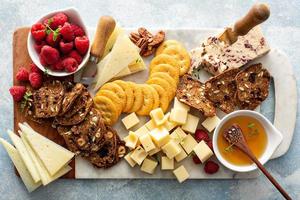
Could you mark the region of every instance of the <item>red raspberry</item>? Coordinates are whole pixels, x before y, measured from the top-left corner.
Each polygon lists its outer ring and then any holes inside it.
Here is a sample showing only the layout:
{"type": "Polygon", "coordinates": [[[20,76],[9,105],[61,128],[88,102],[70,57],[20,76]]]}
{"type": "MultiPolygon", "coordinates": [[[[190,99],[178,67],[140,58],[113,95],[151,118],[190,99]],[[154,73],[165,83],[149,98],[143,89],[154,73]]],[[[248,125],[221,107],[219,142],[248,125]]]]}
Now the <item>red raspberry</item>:
{"type": "Polygon", "coordinates": [[[60,30],[60,33],[65,41],[73,41],[74,39],[74,34],[71,26],[67,21],[62,27],[60,30]]]}
{"type": "Polygon", "coordinates": [[[57,14],[52,17],[52,18],[44,20],[44,24],[48,24],[51,28],[51,29],[55,29],[59,27],[59,26],[63,26],[65,22],[69,21],[68,20],[68,16],[63,13],[57,13],[57,14]]]}
{"type": "Polygon", "coordinates": [[[76,37],[75,40],[75,46],[78,51],[81,55],[84,55],[87,51],[89,47],[89,39],[85,36],[81,36],[83,37],[76,37]]]}
{"type": "Polygon", "coordinates": [[[41,87],[42,83],[42,75],[39,73],[33,72],[29,74],[29,79],[31,86],[35,89],[37,89],[41,87]]]}
{"type": "Polygon", "coordinates": [[[219,169],[219,165],[216,163],[212,161],[207,161],[205,164],[204,169],[205,173],[209,174],[213,174],[217,172],[219,169]]]}
{"type": "Polygon", "coordinates": [[[201,164],[202,163],[200,159],[199,160],[198,156],[194,155],[192,158],[194,163],[197,164],[201,164]]]}
{"type": "Polygon", "coordinates": [[[196,138],[197,142],[201,142],[203,140],[206,142],[210,140],[208,133],[204,130],[202,129],[197,129],[195,133],[195,140],[196,138]]]}
{"type": "Polygon", "coordinates": [[[68,55],[68,57],[70,57],[74,58],[77,62],[79,65],[82,61],[82,58],[80,54],[75,50],[72,50],[68,55]]]}
{"type": "Polygon", "coordinates": [[[60,50],[63,54],[67,54],[72,50],[74,45],[73,46],[73,41],[69,42],[60,41],[59,46],[60,46],[60,50]]]}
{"type": "Polygon", "coordinates": [[[85,34],[84,30],[79,26],[75,25],[76,24],[71,24],[71,27],[75,37],[80,36],[84,36],[85,34]]]}
{"type": "Polygon", "coordinates": [[[30,66],[30,72],[33,72],[40,73],[41,75],[42,71],[33,63],[31,63],[30,66]]]}
{"type": "Polygon", "coordinates": [[[44,67],[48,65],[45,60],[45,58],[41,56],[41,53],[39,57],[39,58],[41,65],[45,66],[44,67]]]}
{"type": "Polygon", "coordinates": [[[14,101],[18,102],[22,100],[25,93],[26,93],[26,89],[25,86],[14,86],[10,88],[9,91],[12,96],[14,100],[14,101]]]}
{"type": "Polygon", "coordinates": [[[60,57],[58,50],[54,48],[47,45],[45,45],[41,50],[40,56],[43,58],[46,63],[46,64],[51,65],[57,63],[60,57]]]}
{"type": "Polygon", "coordinates": [[[19,69],[16,75],[16,79],[19,81],[28,81],[29,79],[29,72],[23,67],[19,68],[19,69]]]}
{"type": "Polygon", "coordinates": [[[47,44],[53,47],[57,46],[58,45],[60,40],[61,40],[61,37],[59,33],[56,37],[55,37],[53,32],[51,30],[51,33],[47,35],[46,40],[47,44]]]}
{"type": "Polygon", "coordinates": [[[63,71],[64,69],[64,67],[62,63],[62,59],[60,59],[56,64],[52,65],[52,67],[51,68],[56,71],[63,71]]]}
{"type": "Polygon", "coordinates": [[[34,45],[34,49],[39,53],[40,53],[41,49],[45,44],[46,46],[46,42],[44,41],[40,42],[36,42],[34,45]]]}
{"type": "Polygon", "coordinates": [[[213,151],[213,147],[212,140],[208,140],[210,141],[206,142],[210,149],[213,151]]]}
{"type": "Polygon", "coordinates": [[[37,24],[32,25],[31,29],[31,33],[33,37],[36,41],[41,41],[45,38],[46,34],[46,28],[43,24],[39,23],[35,23],[37,24]]]}
{"type": "Polygon", "coordinates": [[[77,61],[73,58],[69,57],[70,58],[65,58],[62,62],[63,67],[64,67],[67,72],[73,72],[77,70],[78,66],[78,65],[77,61]]]}

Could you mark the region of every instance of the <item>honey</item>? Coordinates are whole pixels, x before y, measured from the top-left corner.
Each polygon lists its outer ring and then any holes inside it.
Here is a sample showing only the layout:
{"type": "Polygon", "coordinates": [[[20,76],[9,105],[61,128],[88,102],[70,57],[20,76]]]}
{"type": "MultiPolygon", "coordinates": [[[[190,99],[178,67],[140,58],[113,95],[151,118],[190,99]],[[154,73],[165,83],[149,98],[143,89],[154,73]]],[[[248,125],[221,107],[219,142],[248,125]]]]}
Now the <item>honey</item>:
{"type": "Polygon", "coordinates": [[[229,144],[223,136],[223,132],[233,124],[235,123],[239,125],[243,132],[246,141],[249,147],[253,153],[257,158],[260,158],[264,152],[266,148],[268,140],[267,139],[267,135],[264,128],[260,122],[254,118],[247,116],[238,116],[230,119],[221,127],[220,132],[217,139],[217,143],[220,153],[224,159],[232,164],[241,166],[250,165],[253,163],[245,154],[236,147],[229,144]]]}

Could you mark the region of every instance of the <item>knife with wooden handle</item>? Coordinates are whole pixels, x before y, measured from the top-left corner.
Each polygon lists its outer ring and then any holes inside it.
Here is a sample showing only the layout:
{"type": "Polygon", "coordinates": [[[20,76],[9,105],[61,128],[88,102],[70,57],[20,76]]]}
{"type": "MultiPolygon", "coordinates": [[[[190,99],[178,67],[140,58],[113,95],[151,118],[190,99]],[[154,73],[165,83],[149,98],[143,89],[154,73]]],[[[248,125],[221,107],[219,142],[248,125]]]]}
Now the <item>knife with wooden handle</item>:
{"type": "Polygon", "coordinates": [[[244,17],[239,20],[234,24],[233,28],[226,28],[226,30],[219,36],[219,40],[220,40],[230,45],[237,41],[238,37],[238,36],[242,36],[247,34],[252,28],[259,24],[260,24],[268,19],[270,15],[270,11],[268,5],[264,3],[259,3],[254,5],[244,17]]]}

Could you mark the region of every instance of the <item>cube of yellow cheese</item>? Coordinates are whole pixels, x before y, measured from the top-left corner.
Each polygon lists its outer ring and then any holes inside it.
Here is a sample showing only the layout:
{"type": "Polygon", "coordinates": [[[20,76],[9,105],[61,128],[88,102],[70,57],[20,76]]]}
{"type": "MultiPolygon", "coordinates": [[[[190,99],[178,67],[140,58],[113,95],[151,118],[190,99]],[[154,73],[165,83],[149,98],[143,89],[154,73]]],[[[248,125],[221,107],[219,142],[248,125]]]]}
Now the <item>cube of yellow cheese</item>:
{"type": "Polygon", "coordinates": [[[220,120],[217,116],[212,116],[214,117],[209,117],[205,119],[202,123],[202,126],[210,132],[212,132],[218,124],[219,124],[220,120]]]}
{"type": "Polygon", "coordinates": [[[154,147],[156,148],[148,152],[149,156],[151,156],[161,151],[161,149],[157,147],[154,147]]]}
{"type": "Polygon", "coordinates": [[[171,111],[170,117],[170,121],[182,125],[186,123],[187,117],[188,112],[185,110],[177,108],[175,109],[174,107],[171,111]]]}
{"type": "Polygon", "coordinates": [[[179,108],[177,109],[182,109],[187,111],[188,113],[190,110],[190,106],[188,106],[188,105],[181,102],[175,97],[174,100],[174,106],[172,106],[176,109],[179,108]]]}
{"type": "Polygon", "coordinates": [[[187,154],[181,146],[180,145],[181,151],[178,155],[175,156],[175,159],[178,163],[179,162],[185,159],[188,155],[187,154]]]}
{"type": "Polygon", "coordinates": [[[149,130],[144,126],[141,127],[135,131],[135,133],[138,137],[139,138],[145,135],[149,134],[149,130]]]}
{"type": "Polygon", "coordinates": [[[159,126],[163,124],[167,121],[167,119],[164,114],[162,109],[160,108],[161,107],[157,108],[151,111],[150,114],[150,115],[152,119],[155,123],[158,127],[159,126]]]}
{"type": "Polygon", "coordinates": [[[192,135],[188,134],[182,141],[183,142],[180,142],[181,145],[187,154],[190,154],[194,148],[198,143],[197,142],[192,135]]]}
{"type": "Polygon", "coordinates": [[[179,127],[177,127],[170,135],[171,139],[172,139],[177,143],[179,143],[187,136],[185,132],[179,127]]]}
{"type": "Polygon", "coordinates": [[[133,167],[137,164],[136,163],[131,157],[131,156],[133,152],[131,152],[127,154],[124,158],[131,167],[133,167]]]}
{"type": "Polygon", "coordinates": [[[155,144],[153,143],[150,135],[148,134],[146,134],[144,135],[139,138],[140,142],[142,145],[146,152],[148,152],[156,148],[155,144]]]}
{"type": "Polygon", "coordinates": [[[205,142],[205,141],[202,140],[202,141],[195,146],[193,150],[202,163],[203,163],[210,158],[213,154],[213,152],[205,142]]]}
{"type": "Polygon", "coordinates": [[[132,153],[130,156],[132,160],[136,162],[139,165],[141,165],[144,160],[147,156],[148,155],[146,151],[140,146],[138,146],[132,153]]]}
{"type": "Polygon", "coordinates": [[[140,120],[139,119],[135,113],[134,112],[130,114],[123,118],[122,121],[127,130],[133,127],[138,124],[140,120]]]}
{"type": "Polygon", "coordinates": [[[164,170],[173,170],[174,168],[174,161],[173,157],[172,159],[170,159],[166,156],[162,156],[161,159],[161,169],[164,170]]]}
{"type": "Polygon", "coordinates": [[[125,146],[130,147],[128,148],[133,149],[137,146],[138,142],[139,137],[138,139],[138,137],[134,132],[130,131],[128,137],[127,135],[124,139],[125,143],[125,146]]]}
{"type": "Polygon", "coordinates": [[[183,126],[182,124],[182,128],[185,132],[186,131],[190,133],[195,133],[196,130],[199,122],[199,118],[193,115],[189,114],[188,114],[186,123],[183,126]]]}
{"type": "Polygon", "coordinates": [[[168,142],[169,142],[170,138],[169,132],[168,131],[165,127],[161,126],[162,127],[158,127],[154,129],[149,133],[153,141],[156,145],[157,147],[161,147],[162,146],[168,142]]]}
{"type": "Polygon", "coordinates": [[[189,175],[187,171],[183,165],[181,165],[181,166],[174,170],[173,172],[179,182],[181,183],[190,177],[189,176],[189,175]]]}
{"type": "Polygon", "coordinates": [[[158,164],[158,162],[148,158],[146,158],[143,163],[141,167],[141,171],[145,172],[149,174],[153,174],[158,164]]]}
{"type": "Polygon", "coordinates": [[[157,128],[157,127],[153,119],[149,120],[144,126],[146,126],[149,131],[153,130],[153,129],[157,128]]]}
{"type": "Polygon", "coordinates": [[[169,142],[162,147],[162,151],[166,154],[169,159],[172,159],[173,158],[181,152],[181,150],[180,145],[172,140],[169,141],[169,142]]]}

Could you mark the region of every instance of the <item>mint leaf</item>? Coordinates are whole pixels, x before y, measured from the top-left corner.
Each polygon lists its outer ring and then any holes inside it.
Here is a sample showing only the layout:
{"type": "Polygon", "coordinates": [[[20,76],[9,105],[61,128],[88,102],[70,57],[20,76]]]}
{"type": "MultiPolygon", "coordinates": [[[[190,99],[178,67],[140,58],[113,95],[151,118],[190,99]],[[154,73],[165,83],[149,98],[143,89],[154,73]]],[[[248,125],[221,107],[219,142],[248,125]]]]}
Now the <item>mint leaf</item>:
{"type": "Polygon", "coordinates": [[[255,123],[249,123],[247,127],[249,128],[253,128],[255,125],[255,123]]]}
{"type": "Polygon", "coordinates": [[[53,41],[57,41],[56,40],[59,34],[60,29],[58,28],[54,31],[53,32],[53,41]]]}
{"type": "Polygon", "coordinates": [[[48,30],[47,28],[46,33],[48,36],[51,32],[51,30],[49,29],[48,30]]]}

